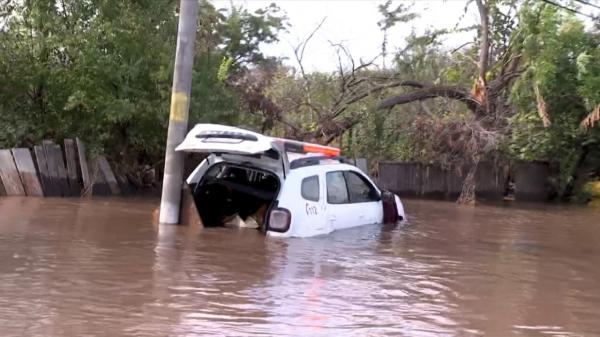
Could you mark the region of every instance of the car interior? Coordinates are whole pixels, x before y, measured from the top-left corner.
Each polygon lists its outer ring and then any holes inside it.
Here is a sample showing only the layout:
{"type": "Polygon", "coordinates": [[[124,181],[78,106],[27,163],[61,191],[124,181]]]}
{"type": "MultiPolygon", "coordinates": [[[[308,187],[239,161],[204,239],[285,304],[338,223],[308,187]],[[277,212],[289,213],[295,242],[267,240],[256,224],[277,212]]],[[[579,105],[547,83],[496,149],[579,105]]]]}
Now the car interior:
{"type": "Polygon", "coordinates": [[[223,226],[236,222],[236,226],[255,228],[264,230],[265,216],[269,208],[276,198],[280,187],[278,176],[263,170],[227,163],[220,163],[211,167],[196,186],[192,187],[195,204],[204,226],[208,227],[223,226]]]}

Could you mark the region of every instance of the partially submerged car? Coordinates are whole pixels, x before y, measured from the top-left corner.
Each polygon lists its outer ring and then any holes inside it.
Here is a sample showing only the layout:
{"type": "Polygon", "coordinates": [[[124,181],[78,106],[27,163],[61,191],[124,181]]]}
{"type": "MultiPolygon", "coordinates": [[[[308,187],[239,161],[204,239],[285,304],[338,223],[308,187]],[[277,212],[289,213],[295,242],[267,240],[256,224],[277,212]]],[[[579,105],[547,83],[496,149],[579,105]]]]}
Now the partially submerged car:
{"type": "Polygon", "coordinates": [[[217,226],[232,222],[238,226],[257,228],[270,236],[305,237],[326,234],[335,230],[369,224],[384,223],[395,223],[405,219],[404,209],[399,197],[391,193],[381,191],[366,174],[356,167],[345,162],[337,148],[279,138],[269,137],[249,130],[217,124],[197,124],[175,150],[179,151],[207,153],[208,157],[200,163],[187,179],[200,217],[205,226],[217,226]]]}

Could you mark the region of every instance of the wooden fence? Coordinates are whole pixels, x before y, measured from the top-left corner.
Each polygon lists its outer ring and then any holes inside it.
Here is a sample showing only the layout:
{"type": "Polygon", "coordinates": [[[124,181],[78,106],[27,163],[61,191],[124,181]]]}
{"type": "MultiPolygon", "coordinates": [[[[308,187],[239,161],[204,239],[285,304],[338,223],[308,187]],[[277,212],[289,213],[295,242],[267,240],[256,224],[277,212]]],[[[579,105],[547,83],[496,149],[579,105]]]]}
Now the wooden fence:
{"type": "Polygon", "coordinates": [[[514,166],[514,172],[511,173],[514,179],[515,189],[515,196],[517,200],[536,201],[547,200],[553,192],[549,182],[549,178],[551,174],[550,165],[545,162],[517,162],[514,166]]]}
{"type": "MultiPolygon", "coordinates": [[[[378,169],[378,182],[381,187],[394,192],[402,196],[441,198],[457,198],[460,194],[466,172],[460,174],[455,170],[447,170],[435,165],[427,165],[418,163],[380,162],[378,169]]],[[[480,164],[476,177],[476,195],[478,199],[487,200],[501,200],[507,193],[509,177],[513,177],[515,200],[542,201],[549,199],[549,171],[547,163],[537,162],[520,162],[510,167],[506,166],[498,166],[485,162],[480,164]]]]}
{"type": "Polygon", "coordinates": [[[368,166],[367,159],[365,158],[356,158],[352,159],[349,159],[350,163],[354,165],[364,172],[367,173],[368,173],[368,166]]]}
{"type": "Polygon", "coordinates": [[[89,164],[85,152],[85,145],[78,139],[64,139],[64,152],[60,145],[48,140],[43,141],[42,145],[34,145],[33,152],[28,148],[0,149],[0,196],[50,196],[63,197],[80,196],[85,194],[104,195],[116,195],[121,194],[121,189],[113,172],[108,162],[104,156],[99,156],[89,164]]]}

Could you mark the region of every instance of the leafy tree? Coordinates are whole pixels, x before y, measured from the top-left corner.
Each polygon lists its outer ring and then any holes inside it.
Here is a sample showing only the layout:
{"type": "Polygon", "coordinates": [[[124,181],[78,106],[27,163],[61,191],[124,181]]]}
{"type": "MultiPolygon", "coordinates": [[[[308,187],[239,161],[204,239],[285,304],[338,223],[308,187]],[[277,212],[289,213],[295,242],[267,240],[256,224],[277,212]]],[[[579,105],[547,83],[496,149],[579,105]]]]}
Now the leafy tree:
{"type": "MultiPolygon", "coordinates": [[[[33,0],[16,1],[3,0],[0,7],[0,129],[0,145],[5,147],[35,144],[44,138],[60,139],[77,136],[83,138],[94,152],[105,151],[115,162],[133,169],[141,164],[154,164],[160,161],[163,155],[171,86],[174,47],[176,43],[178,0],[119,1],[115,0],[33,0]]],[[[197,38],[190,117],[192,123],[199,121],[218,121],[235,124],[243,110],[237,89],[226,83],[231,74],[223,70],[223,60],[231,59],[228,65],[238,73],[267,59],[259,49],[261,44],[274,42],[279,31],[285,27],[285,18],[274,5],[253,13],[239,7],[230,12],[218,10],[207,1],[202,1],[197,38]]]]}
{"type": "Polygon", "coordinates": [[[386,62],[388,39],[388,31],[397,24],[403,22],[408,22],[415,19],[417,16],[417,14],[409,12],[409,6],[402,3],[398,4],[395,8],[391,8],[392,4],[392,0],[387,0],[384,4],[380,4],[378,7],[379,12],[383,17],[383,19],[376,23],[383,32],[382,51],[382,55],[383,67],[386,67],[385,60],[386,62]]]}
{"type": "Polygon", "coordinates": [[[559,173],[556,180],[556,188],[560,196],[566,196],[574,187],[579,189],[587,177],[589,166],[596,167],[593,163],[600,154],[597,150],[600,134],[597,129],[590,128],[594,122],[594,110],[600,103],[600,56],[598,48],[600,41],[599,34],[586,31],[584,24],[576,18],[573,14],[545,4],[535,4],[523,8],[520,15],[521,33],[525,36],[523,52],[523,60],[527,67],[512,90],[512,101],[517,105],[517,113],[511,120],[511,138],[507,148],[515,158],[527,160],[543,160],[558,163],[559,173]],[[580,179],[578,186],[574,185],[575,179],[580,179]]]}
{"type": "Polygon", "coordinates": [[[475,194],[475,175],[479,161],[496,148],[505,130],[505,119],[512,112],[507,102],[507,91],[515,77],[520,74],[519,66],[521,58],[519,49],[521,36],[513,34],[513,21],[504,19],[516,6],[515,1],[475,0],[480,18],[479,32],[477,50],[478,55],[477,70],[473,75],[473,88],[469,90],[461,85],[452,85],[436,83],[426,83],[414,80],[404,81],[401,85],[414,89],[408,92],[393,96],[381,102],[379,107],[388,109],[398,105],[436,98],[450,99],[463,103],[470,115],[450,123],[446,129],[454,131],[446,137],[441,137],[435,132],[444,124],[443,120],[432,121],[423,131],[432,130],[430,139],[436,152],[448,154],[454,159],[448,164],[471,167],[465,179],[459,202],[464,203],[474,202],[475,194]]]}
{"type": "Polygon", "coordinates": [[[598,173],[600,154],[597,149],[598,130],[592,126],[600,117],[598,105],[599,82],[598,59],[598,30],[586,31],[585,26],[570,12],[549,4],[525,1],[476,1],[482,19],[479,31],[478,44],[462,51],[454,50],[450,52],[442,50],[436,42],[436,32],[429,32],[423,36],[409,36],[407,47],[399,52],[396,58],[399,73],[406,74],[410,80],[402,82],[404,86],[417,88],[384,101],[382,107],[397,106],[392,112],[404,114],[408,119],[404,126],[398,125],[398,134],[409,134],[404,154],[414,160],[459,166],[467,164],[476,169],[478,160],[483,157],[498,156],[502,150],[505,157],[526,160],[542,160],[556,163],[559,171],[555,183],[560,195],[565,196],[578,189],[589,176],[598,173]],[[417,113],[406,108],[408,102],[417,102],[421,111],[417,113]],[[484,48],[486,24],[489,48],[484,48]],[[475,78],[472,90],[465,89],[475,78]],[[474,58],[478,58],[477,67],[472,67],[474,58]],[[451,101],[463,103],[457,105],[451,101]]]}

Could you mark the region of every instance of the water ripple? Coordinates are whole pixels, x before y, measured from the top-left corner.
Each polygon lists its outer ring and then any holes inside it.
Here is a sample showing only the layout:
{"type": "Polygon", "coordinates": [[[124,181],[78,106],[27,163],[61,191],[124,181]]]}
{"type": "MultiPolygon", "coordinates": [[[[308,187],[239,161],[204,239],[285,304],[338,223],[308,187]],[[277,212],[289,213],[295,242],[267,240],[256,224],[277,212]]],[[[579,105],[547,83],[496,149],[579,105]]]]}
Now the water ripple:
{"type": "Polygon", "coordinates": [[[323,237],[284,240],[267,238],[253,231],[210,228],[199,233],[176,227],[152,227],[149,218],[156,201],[103,199],[99,201],[0,198],[0,324],[3,336],[37,335],[42,336],[120,335],[143,336],[309,336],[581,336],[600,335],[600,244],[600,224],[595,213],[577,208],[546,206],[515,208],[484,206],[466,209],[449,202],[406,201],[412,223],[397,227],[375,225],[341,231],[323,237]]]}

